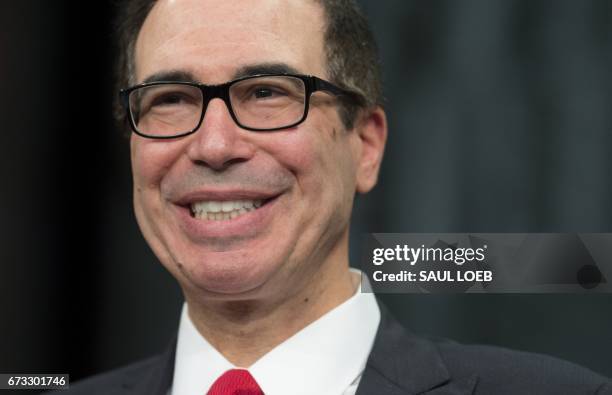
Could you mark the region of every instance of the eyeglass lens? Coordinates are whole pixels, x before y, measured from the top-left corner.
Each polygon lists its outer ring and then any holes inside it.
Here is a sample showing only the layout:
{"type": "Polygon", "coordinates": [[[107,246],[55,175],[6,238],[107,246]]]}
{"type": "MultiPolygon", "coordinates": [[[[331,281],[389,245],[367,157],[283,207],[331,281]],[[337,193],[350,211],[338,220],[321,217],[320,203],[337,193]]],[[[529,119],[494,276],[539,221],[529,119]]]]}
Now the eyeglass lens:
{"type": "MultiPolygon", "coordinates": [[[[229,98],[235,118],[240,126],[253,129],[274,129],[286,127],[295,124],[303,118],[305,112],[306,88],[302,79],[290,76],[261,76],[237,81],[229,87],[229,98]]],[[[197,128],[204,110],[204,97],[199,87],[183,84],[160,84],[141,87],[131,92],[129,99],[130,113],[139,132],[143,135],[164,137],[188,133],[197,128]]]]}

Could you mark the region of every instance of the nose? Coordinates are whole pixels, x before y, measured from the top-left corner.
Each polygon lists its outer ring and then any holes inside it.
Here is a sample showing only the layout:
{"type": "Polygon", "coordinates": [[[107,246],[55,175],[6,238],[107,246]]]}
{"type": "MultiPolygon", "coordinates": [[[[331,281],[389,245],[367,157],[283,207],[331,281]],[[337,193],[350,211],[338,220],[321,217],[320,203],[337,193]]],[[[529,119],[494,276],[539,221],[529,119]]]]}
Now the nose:
{"type": "Polygon", "coordinates": [[[187,156],[195,163],[207,166],[215,170],[222,170],[233,164],[249,160],[253,156],[254,150],[252,143],[245,140],[239,127],[232,119],[228,109],[223,100],[216,98],[210,101],[205,111],[204,117],[199,128],[193,135],[189,136],[190,140],[187,149],[187,156]]]}

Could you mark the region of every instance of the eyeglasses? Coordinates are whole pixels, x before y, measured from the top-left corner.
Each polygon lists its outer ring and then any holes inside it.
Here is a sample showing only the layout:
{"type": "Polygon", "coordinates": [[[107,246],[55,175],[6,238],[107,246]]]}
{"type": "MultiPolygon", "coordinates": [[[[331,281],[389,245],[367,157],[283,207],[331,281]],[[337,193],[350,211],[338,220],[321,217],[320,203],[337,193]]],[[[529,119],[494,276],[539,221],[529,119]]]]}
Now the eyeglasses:
{"type": "Polygon", "coordinates": [[[293,127],[303,122],[306,118],[308,113],[310,97],[313,92],[323,91],[335,96],[346,96],[358,100],[357,94],[338,87],[329,82],[314,76],[291,74],[261,74],[241,78],[218,85],[207,85],[191,82],[181,82],[165,81],[140,84],[120,91],[120,98],[126,110],[131,127],[136,134],[145,137],[159,139],[175,138],[189,135],[199,129],[209,102],[214,98],[219,98],[224,101],[232,118],[238,126],[244,129],[257,132],[274,131],[293,127]]]}

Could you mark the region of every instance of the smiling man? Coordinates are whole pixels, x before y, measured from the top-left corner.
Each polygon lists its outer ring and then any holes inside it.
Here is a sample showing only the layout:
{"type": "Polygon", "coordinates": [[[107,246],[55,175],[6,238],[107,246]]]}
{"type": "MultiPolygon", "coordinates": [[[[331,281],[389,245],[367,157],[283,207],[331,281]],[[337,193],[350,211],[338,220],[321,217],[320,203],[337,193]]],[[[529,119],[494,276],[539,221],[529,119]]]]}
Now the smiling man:
{"type": "Polygon", "coordinates": [[[366,192],[375,185],[387,131],[383,111],[375,105],[361,111],[349,132],[337,107],[342,100],[349,105],[364,101],[357,92],[335,86],[321,78],[329,78],[323,39],[325,17],[321,6],[314,2],[263,1],[254,8],[252,2],[184,1],[158,1],[146,18],[134,46],[133,81],[138,85],[123,93],[134,132],[131,141],[135,210],[142,233],[160,260],[180,284],[184,292],[188,319],[209,344],[235,366],[249,367],[274,348],[354,295],[360,278],[348,270],[348,227],[354,192],[366,192]]]}
{"type": "Polygon", "coordinates": [[[360,273],[349,269],[348,250],[349,223],[355,194],[369,192],[376,183],[387,135],[375,46],[367,24],[354,3],[348,0],[132,0],[125,3],[120,23],[121,45],[119,79],[122,86],[119,116],[131,130],[131,153],[136,217],[142,233],[160,261],[181,285],[185,299],[177,338],[163,355],[76,384],[69,392],[81,394],[173,394],[353,395],[509,393],[591,393],[607,391],[603,377],[564,362],[491,348],[432,342],[406,333],[377,303],[373,294],[360,292],[360,273]]]}

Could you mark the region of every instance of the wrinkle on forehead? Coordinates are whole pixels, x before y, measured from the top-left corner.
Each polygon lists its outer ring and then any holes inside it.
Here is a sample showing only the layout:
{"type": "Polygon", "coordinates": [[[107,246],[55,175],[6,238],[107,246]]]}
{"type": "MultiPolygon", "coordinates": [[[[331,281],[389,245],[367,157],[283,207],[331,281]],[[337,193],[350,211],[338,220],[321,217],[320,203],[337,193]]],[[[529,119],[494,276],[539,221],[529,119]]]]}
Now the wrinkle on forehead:
{"type": "Polygon", "coordinates": [[[240,63],[251,63],[279,61],[319,74],[325,69],[323,42],[324,20],[323,11],[319,5],[313,2],[301,0],[239,0],[225,1],[203,0],[161,0],[156,4],[143,25],[136,46],[136,74],[138,79],[161,68],[173,66],[172,68],[202,68],[192,71],[215,75],[232,73],[229,67],[239,67],[240,63]]]}

